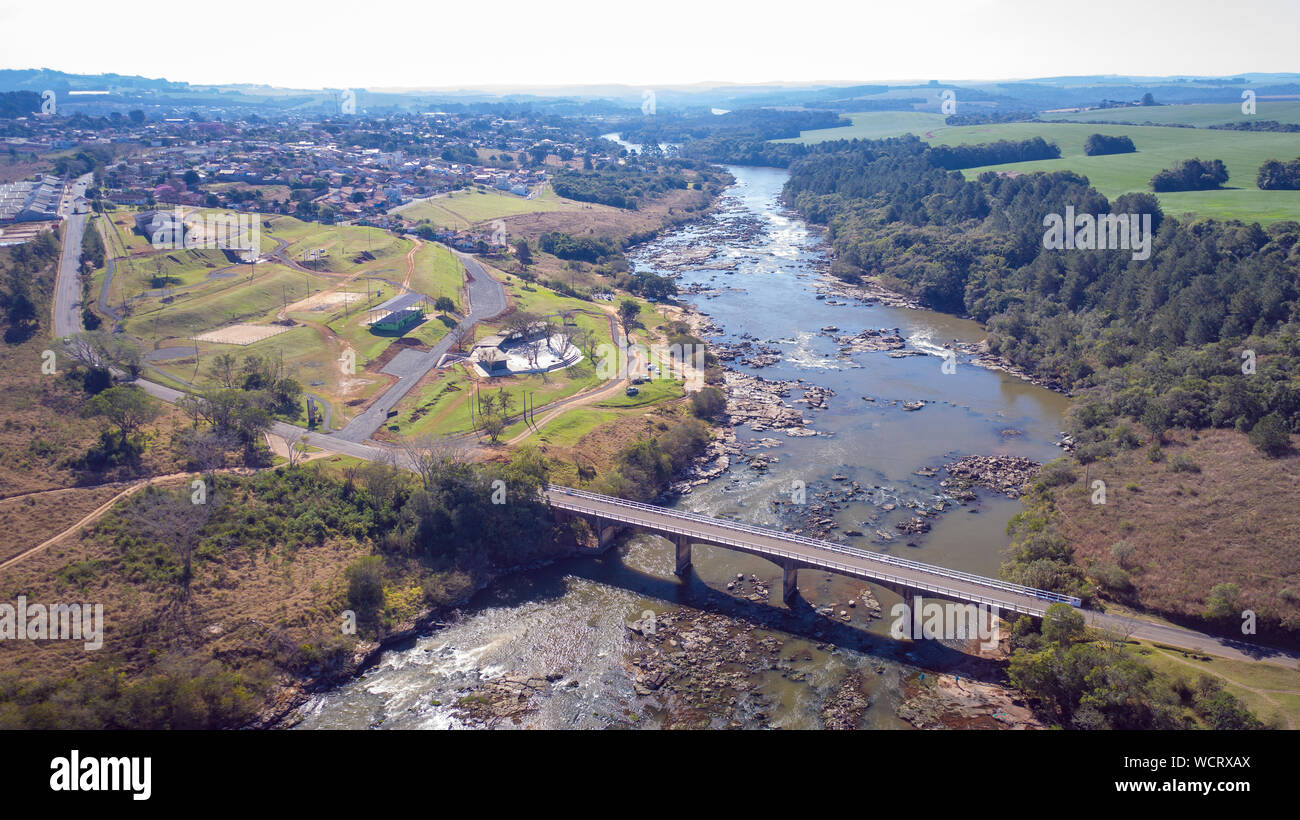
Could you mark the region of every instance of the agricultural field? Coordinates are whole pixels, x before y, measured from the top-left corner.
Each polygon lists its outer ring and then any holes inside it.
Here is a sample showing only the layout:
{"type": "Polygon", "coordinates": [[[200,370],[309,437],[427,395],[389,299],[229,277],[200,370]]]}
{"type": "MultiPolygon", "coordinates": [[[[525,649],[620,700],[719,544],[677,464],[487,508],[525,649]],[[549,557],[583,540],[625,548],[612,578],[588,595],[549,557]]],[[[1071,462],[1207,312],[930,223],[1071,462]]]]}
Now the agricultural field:
{"type": "Polygon", "coordinates": [[[462,230],[485,221],[524,214],[578,209],[582,207],[581,203],[563,199],[554,193],[548,184],[535,198],[527,199],[508,193],[493,190],[469,189],[412,203],[399,209],[397,213],[409,220],[418,221],[427,220],[436,227],[462,230]]]}
{"type": "Polygon", "coordinates": [[[1265,98],[1256,100],[1256,114],[1243,115],[1240,103],[1164,105],[1144,107],[1132,107],[1075,112],[1045,113],[1040,115],[1041,119],[1048,121],[1068,120],[1073,121],[1131,123],[1184,124],[1202,128],[1209,126],[1244,121],[1275,121],[1283,123],[1300,123],[1300,100],[1272,100],[1265,98]]]}
{"type": "Polygon", "coordinates": [[[812,130],[801,133],[799,137],[779,140],[774,142],[809,144],[842,139],[880,139],[910,133],[922,136],[928,131],[944,127],[945,116],[939,114],[903,111],[877,111],[843,115],[853,122],[850,126],[812,130]]]}
{"type": "MultiPolygon", "coordinates": [[[[970,178],[986,171],[1030,172],[1068,170],[1084,175],[1102,193],[1110,199],[1127,192],[1149,192],[1151,176],[1185,158],[1222,159],[1231,177],[1223,190],[1161,193],[1158,197],[1166,213],[1267,223],[1287,219],[1300,219],[1300,191],[1261,191],[1254,185],[1258,169],[1268,159],[1290,160],[1300,157],[1300,133],[1256,132],[1163,126],[1086,124],[1070,122],[1029,122],[947,127],[940,115],[911,112],[871,112],[849,115],[855,124],[851,127],[808,131],[790,142],[813,143],[842,138],[882,138],[911,132],[935,144],[974,144],[1005,140],[1021,140],[1039,136],[1058,144],[1063,155],[1060,159],[993,165],[963,171],[970,178]],[[1083,153],[1083,142],[1092,133],[1131,137],[1138,152],[1090,157],[1083,153]]],[[[1243,120],[1239,104],[1160,106],[1044,115],[1043,119],[1083,119],[1159,121],[1205,125],[1243,120]]],[[[1283,122],[1300,122],[1300,101],[1259,101],[1255,119],[1273,119],[1283,122]]]]}
{"type": "Polygon", "coordinates": [[[1087,176],[1093,186],[1110,199],[1127,192],[1150,192],[1150,177],[1186,158],[1221,159],[1229,171],[1229,181],[1223,190],[1158,193],[1164,212],[1175,216],[1187,213],[1222,219],[1237,219],[1266,223],[1286,219],[1300,219],[1300,191],[1261,191],[1254,185],[1259,166],[1269,159],[1291,160],[1300,157],[1300,133],[1249,132],[1151,126],[1127,126],[1066,123],[1009,123],[936,128],[929,140],[936,144],[964,144],[1023,139],[1039,136],[1060,146],[1062,158],[988,166],[963,171],[969,178],[989,170],[1021,172],[1068,170],[1087,176]],[[1086,157],[1082,144],[1091,133],[1130,137],[1138,150],[1134,153],[1086,157]]]}

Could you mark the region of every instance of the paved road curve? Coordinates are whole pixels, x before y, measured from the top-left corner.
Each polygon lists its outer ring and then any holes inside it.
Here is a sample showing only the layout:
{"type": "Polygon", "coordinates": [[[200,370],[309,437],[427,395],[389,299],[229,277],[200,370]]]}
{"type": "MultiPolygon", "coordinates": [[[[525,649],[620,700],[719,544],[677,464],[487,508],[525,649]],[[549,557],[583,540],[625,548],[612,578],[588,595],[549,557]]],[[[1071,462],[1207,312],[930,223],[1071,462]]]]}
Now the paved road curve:
{"type": "MultiPolygon", "coordinates": [[[[428,352],[402,351],[380,371],[398,377],[398,381],[376,399],[367,410],[350,421],[341,431],[331,434],[332,438],[359,443],[368,439],[386,422],[387,414],[437,363],[453,344],[450,333],[428,352]]],[[[480,263],[471,256],[455,253],[466,267],[469,312],[460,324],[466,333],[480,322],[496,316],[507,308],[505,288],[486,272],[480,263]]]]}

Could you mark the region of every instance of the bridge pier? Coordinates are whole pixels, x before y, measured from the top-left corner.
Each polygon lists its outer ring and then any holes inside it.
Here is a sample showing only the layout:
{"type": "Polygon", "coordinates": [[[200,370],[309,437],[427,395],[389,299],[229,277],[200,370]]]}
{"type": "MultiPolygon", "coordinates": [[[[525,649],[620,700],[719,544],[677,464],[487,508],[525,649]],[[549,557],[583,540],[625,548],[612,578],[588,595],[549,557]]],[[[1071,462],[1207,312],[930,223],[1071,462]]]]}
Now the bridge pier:
{"type": "Polygon", "coordinates": [[[691,543],[687,536],[681,535],[676,537],[676,564],[674,572],[678,577],[682,577],[690,570],[692,563],[692,550],[691,543]]]}
{"type": "Polygon", "coordinates": [[[790,561],[786,561],[781,564],[783,569],[782,590],[782,598],[785,603],[790,603],[796,595],[798,591],[797,586],[797,575],[799,567],[796,563],[790,561]]]}

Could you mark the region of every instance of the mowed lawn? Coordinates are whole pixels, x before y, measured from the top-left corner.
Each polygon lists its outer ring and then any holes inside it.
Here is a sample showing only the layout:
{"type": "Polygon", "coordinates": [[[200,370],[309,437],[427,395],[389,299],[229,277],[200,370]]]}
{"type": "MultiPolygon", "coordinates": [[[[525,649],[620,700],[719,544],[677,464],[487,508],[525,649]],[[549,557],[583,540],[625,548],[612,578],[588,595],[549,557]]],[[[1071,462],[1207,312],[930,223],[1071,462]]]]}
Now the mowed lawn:
{"type": "Polygon", "coordinates": [[[1041,137],[1060,146],[1061,159],[984,166],[963,171],[970,178],[987,171],[1031,172],[1069,170],[1086,176],[1094,187],[1110,199],[1127,192],[1151,192],[1150,179],[1159,171],[1186,159],[1223,160],[1230,178],[1222,190],[1163,193],[1157,195],[1165,212],[1172,215],[1191,213],[1201,216],[1266,223],[1286,219],[1300,219],[1300,191],[1260,191],[1255,183],[1259,167],[1268,159],[1290,160],[1300,157],[1300,133],[1249,132],[1153,126],[1098,125],[1071,123],[1009,123],[988,125],[935,128],[931,143],[955,145],[1041,137]],[[1083,152],[1084,140],[1092,133],[1130,137],[1138,150],[1134,153],[1087,157],[1083,152]]]}
{"type": "Polygon", "coordinates": [[[489,220],[524,214],[579,209],[582,204],[558,197],[548,184],[541,193],[530,199],[494,190],[470,189],[412,203],[397,212],[406,218],[414,221],[426,220],[438,227],[461,230],[489,220]]]}
{"type": "Polygon", "coordinates": [[[435,300],[441,296],[446,296],[456,303],[458,311],[463,310],[464,267],[459,260],[450,250],[438,243],[424,242],[415,254],[415,265],[410,285],[412,290],[427,295],[435,300]]]}
{"type": "Polygon", "coordinates": [[[126,333],[145,340],[187,339],[198,334],[235,323],[270,321],[284,304],[308,296],[308,287],[316,293],[329,285],[321,278],[282,266],[257,264],[252,280],[244,274],[231,279],[214,280],[192,289],[177,292],[168,304],[161,298],[153,297],[134,303],[132,315],[124,322],[126,333]]]}

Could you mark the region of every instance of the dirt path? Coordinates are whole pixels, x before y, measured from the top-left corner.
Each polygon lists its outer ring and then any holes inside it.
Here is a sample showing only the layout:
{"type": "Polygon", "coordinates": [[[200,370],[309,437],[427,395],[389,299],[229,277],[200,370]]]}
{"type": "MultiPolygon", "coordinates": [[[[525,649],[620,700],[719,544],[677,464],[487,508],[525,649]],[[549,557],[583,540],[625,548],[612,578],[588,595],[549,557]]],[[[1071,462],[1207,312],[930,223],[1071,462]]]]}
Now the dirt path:
{"type": "MultiPolygon", "coordinates": [[[[198,474],[189,472],[162,475],[136,481],[72,525],[56,535],[0,564],[1,571],[79,531],[87,525],[99,519],[120,501],[132,495],[147,486],[181,478],[191,479],[198,474]]],[[[222,473],[247,472],[246,468],[231,468],[217,471],[222,473]]]]}
{"type": "Polygon", "coordinates": [[[1163,655],[1180,664],[1220,679],[1234,686],[1257,695],[1276,708],[1281,715],[1285,717],[1290,730],[1296,730],[1295,719],[1287,712],[1287,708],[1270,697],[1269,693],[1300,695],[1300,691],[1296,690],[1274,689],[1263,689],[1250,686],[1219,672],[1196,665],[1167,651],[1156,649],[1163,655]]]}

